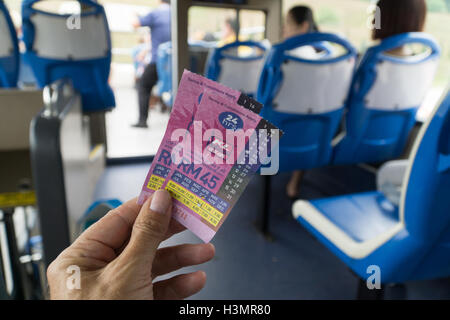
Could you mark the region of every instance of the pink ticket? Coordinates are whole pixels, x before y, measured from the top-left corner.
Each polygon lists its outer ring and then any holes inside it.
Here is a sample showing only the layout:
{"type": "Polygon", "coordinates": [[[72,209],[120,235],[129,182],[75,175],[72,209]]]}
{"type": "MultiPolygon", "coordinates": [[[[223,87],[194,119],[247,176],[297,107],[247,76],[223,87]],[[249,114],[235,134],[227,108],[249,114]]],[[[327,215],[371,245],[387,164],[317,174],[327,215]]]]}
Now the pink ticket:
{"type": "Polygon", "coordinates": [[[267,138],[272,130],[278,130],[258,115],[262,105],[246,96],[195,74],[185,71],[182,78],[166,133],[148,174],[138,201],[142,204],[153,192],[161,188],[168,190],[174,199],[173,218],[185,226],[205,242],[209,242],[223,223],[251,179],[261,165],[259,158],[262,149],[267,156],[267,138]]]}
{"type": "Polygon", "coordinates": [[[237,102],[242,105],[246,105],[248,109],[252,110],[256,113],[260,112],[262,105],[254,100],[239,92],[196,74],[189,71],[185,70],[181,79],[166,131],[160,146],[148,173],[140,194],[138,201],[139,204],[143,204],[147,198],[162,186],[170,170],[170,166],[161,160],[170,155],[172,149],[177,143],[170,140],[174,130],[179,129],[189,129],[192,124],[199,103],[205,89],[211,90],[223,96],[232,101],[237,102]]]}

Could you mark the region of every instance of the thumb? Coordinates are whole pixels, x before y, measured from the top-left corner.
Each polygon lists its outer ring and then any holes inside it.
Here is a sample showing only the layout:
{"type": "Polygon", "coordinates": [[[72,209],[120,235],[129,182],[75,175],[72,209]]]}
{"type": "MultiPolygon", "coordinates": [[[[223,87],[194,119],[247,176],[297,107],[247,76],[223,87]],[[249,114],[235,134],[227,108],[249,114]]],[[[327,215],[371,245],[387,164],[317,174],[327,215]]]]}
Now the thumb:
{"type": "Polygon", "coordinates": [[[172,211],[172,203],[170,194],[164,190],[159,190],[154,193],[152,197],[145,202],[141,209],[132,229],[132,233],[128,244],[121,255],[124,263],[137,263],[146,267],[151,266],[158,247],[164,239],[168,229],[172,211]]]}

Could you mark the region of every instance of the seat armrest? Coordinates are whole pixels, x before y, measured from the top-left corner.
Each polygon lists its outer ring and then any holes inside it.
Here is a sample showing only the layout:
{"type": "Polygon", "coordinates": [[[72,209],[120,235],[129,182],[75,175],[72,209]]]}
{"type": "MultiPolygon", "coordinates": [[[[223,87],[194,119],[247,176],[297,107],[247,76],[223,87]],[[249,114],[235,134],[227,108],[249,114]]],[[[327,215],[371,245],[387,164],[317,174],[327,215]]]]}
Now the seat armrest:
{"type": "Polygon", "coordinates": [[[408,160],[393,160],[395,161],[390,161],[386,163],[378,170],[377,177],[377,185],[378,191],[382,191],[379,189],[384,185],[382,184],[390,183],[401,186],[403,182],[404,175],[408,166],[408,160]]]}
{"type": "Polygon", "coordinates": [[[377,189],[385,195],[385,197],[398,206],[404,178],[409,162],[408,160],[395,160],[385,163],[379,170],[377,174],[377,189]]]}

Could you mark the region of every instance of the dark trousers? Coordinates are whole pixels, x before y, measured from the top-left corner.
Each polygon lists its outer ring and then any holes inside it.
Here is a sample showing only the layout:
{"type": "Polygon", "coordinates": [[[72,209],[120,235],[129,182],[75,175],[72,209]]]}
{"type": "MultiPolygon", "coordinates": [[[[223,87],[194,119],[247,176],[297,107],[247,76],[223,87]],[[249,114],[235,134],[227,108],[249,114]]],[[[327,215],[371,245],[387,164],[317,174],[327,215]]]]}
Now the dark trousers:
{"type": "Polygon", "coordinates": [[[151,63],[146,66],[144,71],[138,82],[137,88],[138,92],[139,114],[139,122],[147,122],[148,117],[149,113],[149,103],[153,86],[157,83],[158,79],[157,71],[156,67],[156,63],[151,63]]]}

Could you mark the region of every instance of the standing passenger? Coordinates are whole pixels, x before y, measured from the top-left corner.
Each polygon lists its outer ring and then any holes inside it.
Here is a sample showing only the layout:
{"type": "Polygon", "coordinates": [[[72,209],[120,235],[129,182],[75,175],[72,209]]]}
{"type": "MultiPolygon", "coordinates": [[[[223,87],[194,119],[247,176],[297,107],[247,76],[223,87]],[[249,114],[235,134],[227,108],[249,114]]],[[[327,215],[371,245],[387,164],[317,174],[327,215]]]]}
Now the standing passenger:
{"type": "Polygon", "coordinates": [[[158,79],[156,64],[158,47],[162,43],[170,41],[171,37],[170,24],[170,0],[160,0],[160,3],[158,7],[147,15],[143,17],[137,17],[136,21],[133,23],[133,27],[136,28],[145,26],[150,28],[151,34],[151,61],[145,68],[141,76],[137,85],[139,109],[139,118],[137,123],[133,125],[133,127],[142,128],[148,128],[147,121],[149,113],[149,105],[151,93],[154,85],[157,83],[158,79]]]}

